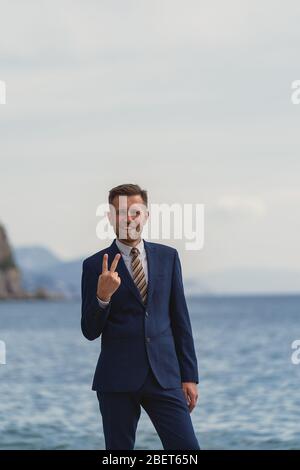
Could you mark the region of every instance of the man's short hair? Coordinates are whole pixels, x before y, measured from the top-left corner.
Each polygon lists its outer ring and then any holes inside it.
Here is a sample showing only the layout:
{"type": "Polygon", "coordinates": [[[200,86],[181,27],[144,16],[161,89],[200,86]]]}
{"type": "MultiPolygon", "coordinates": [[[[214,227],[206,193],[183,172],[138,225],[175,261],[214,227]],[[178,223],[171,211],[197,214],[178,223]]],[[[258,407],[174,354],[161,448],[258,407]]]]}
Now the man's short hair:
{"type": "Polygon", "coordinates": [[[109,191],[109,204],[112,204],[113,199],[117,196],[128,196],[139,195],[142,197],[144,205],[147,206],[148,204],[148,198],[147,191],[141,188],[139,185],[135,184],[122,184],[113,188],[109,191]]]}

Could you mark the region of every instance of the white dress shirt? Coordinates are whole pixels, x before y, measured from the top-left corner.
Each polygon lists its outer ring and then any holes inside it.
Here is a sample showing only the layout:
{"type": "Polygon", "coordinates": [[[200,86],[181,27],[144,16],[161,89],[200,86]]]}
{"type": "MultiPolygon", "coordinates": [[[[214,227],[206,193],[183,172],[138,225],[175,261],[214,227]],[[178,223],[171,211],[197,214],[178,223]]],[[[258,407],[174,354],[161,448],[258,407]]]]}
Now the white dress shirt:
{"type": "MultiPolygon", "coordinates": [[[[116,239],[116,243],[131,277],[132,277],[132,271],[131,262],[132,258],[131,251],[132,247],[122,242],[118,239],[116,239]]],[[[146,282],[148,283],[148,269],[146,252],[143,239],[135,246],[140,251],[138,256],[141,261],[145,275],[146,282]]],[[[103,301],[97,297],[99,305],[102,307],[106,307],[109,303],[109,301],[103,301]]],[[[115,270],[118,271],[118,266],[115,270]]]]}

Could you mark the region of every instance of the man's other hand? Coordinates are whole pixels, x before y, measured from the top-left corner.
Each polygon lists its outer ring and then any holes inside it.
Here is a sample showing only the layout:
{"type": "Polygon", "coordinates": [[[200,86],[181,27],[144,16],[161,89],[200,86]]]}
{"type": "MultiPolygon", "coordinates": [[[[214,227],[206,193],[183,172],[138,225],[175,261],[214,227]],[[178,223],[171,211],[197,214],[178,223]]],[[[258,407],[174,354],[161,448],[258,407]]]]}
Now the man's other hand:
{"type": "Polygon", "coordinates": [[[182,382],[182,388],[184,392],[185,396],[189,409],[190,413],[191,413],[195,406],[198,398],[198,395],[197,384],[193,382],[182,382]]]}

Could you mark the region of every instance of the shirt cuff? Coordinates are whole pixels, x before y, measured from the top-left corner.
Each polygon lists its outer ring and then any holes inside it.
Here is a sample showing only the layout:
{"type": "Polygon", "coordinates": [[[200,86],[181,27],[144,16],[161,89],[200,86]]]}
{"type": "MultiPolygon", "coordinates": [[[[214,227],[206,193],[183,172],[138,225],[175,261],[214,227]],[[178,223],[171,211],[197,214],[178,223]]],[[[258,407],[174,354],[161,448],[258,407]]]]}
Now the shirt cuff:
{"type": "Polygon", "coordinates": [[[100,307],[104,308],[109,305],[110,301],[104,301],[100,299],[97,297],[97,300],[100,307]]]}

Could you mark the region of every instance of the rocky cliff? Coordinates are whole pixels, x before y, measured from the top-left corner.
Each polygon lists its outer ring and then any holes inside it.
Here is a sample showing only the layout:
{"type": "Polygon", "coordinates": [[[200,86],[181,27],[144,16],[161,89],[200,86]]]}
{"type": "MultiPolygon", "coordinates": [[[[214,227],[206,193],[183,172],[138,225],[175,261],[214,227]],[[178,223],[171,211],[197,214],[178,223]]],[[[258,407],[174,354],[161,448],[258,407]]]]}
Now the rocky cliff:
{"type": "Polygon", "coordinates": [[[8,239],[4,226],[0,224],[0,299],[13,298],[22,298],[26,295],[21,285],[21,274],[14,260],[13,254],[8,239]]]}

